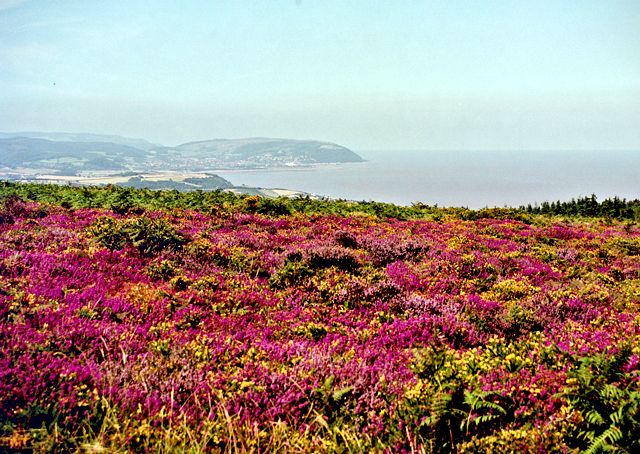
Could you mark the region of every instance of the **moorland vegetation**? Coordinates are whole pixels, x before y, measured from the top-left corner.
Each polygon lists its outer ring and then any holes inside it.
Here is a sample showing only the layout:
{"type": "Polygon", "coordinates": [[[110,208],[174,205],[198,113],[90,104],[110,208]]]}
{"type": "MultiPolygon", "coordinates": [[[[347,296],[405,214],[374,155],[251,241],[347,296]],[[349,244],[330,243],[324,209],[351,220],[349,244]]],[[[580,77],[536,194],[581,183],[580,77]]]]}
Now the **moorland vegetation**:
{"type": "Polygon", "coordinates": [[[0,449],[18,452],[310,452],[501,453],[638,452],[640,448],[640,232],[637,201],[584,199],[532,207],[471,210],[414,204],[410,208],[380,203],[236,196],[222,192],[190,192],[0,183],[0,449]]]}

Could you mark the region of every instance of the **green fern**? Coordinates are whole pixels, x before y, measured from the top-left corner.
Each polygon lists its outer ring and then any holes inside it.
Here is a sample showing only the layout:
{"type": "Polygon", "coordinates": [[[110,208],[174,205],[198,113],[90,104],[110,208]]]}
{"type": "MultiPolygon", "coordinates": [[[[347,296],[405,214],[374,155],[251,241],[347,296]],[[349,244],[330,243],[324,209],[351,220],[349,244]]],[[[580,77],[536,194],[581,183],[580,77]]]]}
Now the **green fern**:
{"type": "Polygon", "coordinates": [[[499,418],[507,414],[507,410],[502,406],[495,402],[486,400],[486,398],[491,396],[502,397],[499,393],[492,391],[473,390],[472,392],[465,390],[464,395],[464,402],[469,408],[467,416],[461,423],[461,430],[465,430],[465,435],[469,435],[469,430],[471,423],[477,426],[499,418]],[[472,415],[484,410],[489,412],[471,419],[472,415]]]}
{"type": "Polygon", "coordinates": [[[618,427],[612,425],[599,436],[592,441],[592,443],[585,452],[585,454],[594,454],[600,451],[623,452],[627,452],[627,451],[619,447],[612,445],[623,438],[623,434],[618,427]]]}
{"type": "Polygon", "coordinates": [[[579,411],[582,415],[584,422],[573,435],[574,445],[588,453],[605,452],[640,452],[640,393],[638,380],[633,373],[624,373],[624,365],[628,364],[631,354],[631,345],[622,345],[615,354],[600,353],[589,357],[582,357],[561,352],[572,367],[568,373],[569,378],[574,379],[575,385],[564,390],[558,397],[567,399],[573,408],[579,411]]]}
{"type": "Polygon", "coordinates": [[[605,421],[598,411],[591,409],[586,413],[585,418],[589,424],[594,425],[601,425],[605,423],[605,421]]]}

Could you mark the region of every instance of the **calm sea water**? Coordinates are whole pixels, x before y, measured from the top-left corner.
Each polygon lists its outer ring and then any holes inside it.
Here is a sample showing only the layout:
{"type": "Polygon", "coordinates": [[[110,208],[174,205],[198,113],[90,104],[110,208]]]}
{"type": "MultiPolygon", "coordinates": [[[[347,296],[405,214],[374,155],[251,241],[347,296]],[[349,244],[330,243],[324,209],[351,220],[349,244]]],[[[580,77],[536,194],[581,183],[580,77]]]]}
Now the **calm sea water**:
{"type": "Polygon", "coordinates": [[[614,196],[630,199],[640,198],[640,151],[526,151],[361,151],[357,153],[369,162],[337,165],[324,168],[297,170],[220,172],[220,175],[237,185],[293,189],[330,197],[351,200],[370,200],[406,205],[416,202],[444,206],[465,206],[470,208],[515,206],[559,200],[564,201],[595,193],[599,200],[614,196]]]}

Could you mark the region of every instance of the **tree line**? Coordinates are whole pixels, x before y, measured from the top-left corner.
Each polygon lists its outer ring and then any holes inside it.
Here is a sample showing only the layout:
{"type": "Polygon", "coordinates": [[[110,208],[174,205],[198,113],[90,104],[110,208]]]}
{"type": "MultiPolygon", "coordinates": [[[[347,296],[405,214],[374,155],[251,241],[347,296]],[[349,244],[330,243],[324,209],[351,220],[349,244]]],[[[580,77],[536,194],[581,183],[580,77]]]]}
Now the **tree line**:
{"type": "Polygon", "coordinates": [[[592,194],[591,196],[580,197],[576,199],[573,198],[567,202],[556,201],[550,203],[546,201],[540,204],[521,206],[519,210],[531,214],[538,214],[552,216],[581,217],[589,217],[622,220],[640,220],[640,200],[636,199],[632,200],[621,199],[617,197],[604,199],[602,202],[598,202],[596,195],[592,194]]]}
{"type": "Polygon", "coordinates": [[[441,207],[420,203],[404,206],[372,201],[355,201],[322,199],[318,200],[305,197],[272,199],[260,196],[236,195],[221,190],[182,192],[175,190],[160,190],[140,189],[111,185],[103,187],[62,185],[0,181],[0,202],[13,198],[29,202],[58,205],[69,209],[92,208],[107,209],[121,213],[136,210],[191,209],[205,211],[223,211],[278,216],[298,213],[312,215],[332,215],[341,217],[364,216],[381,219],[430,219],[438,221],[448,219],[474,220],[483,218],[510,219],[532,224],[536,217],[597,218],[606,220],[635,221],[640,220],[640,200],[627,200],[616,197],[598,201],[596,196],[582,197],[566,202],[548,202],[511,208],[486,208],[474,210],[463,207],[441,207]]]}

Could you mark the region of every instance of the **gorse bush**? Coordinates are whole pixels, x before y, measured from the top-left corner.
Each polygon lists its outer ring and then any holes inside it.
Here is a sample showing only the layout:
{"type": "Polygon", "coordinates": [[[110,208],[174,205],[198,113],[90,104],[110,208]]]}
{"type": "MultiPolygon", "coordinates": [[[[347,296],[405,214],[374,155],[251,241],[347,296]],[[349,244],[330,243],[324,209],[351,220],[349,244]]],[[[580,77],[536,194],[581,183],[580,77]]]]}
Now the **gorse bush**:
{"type": "Polygon", "coordinates": [[[167,250],[179,251],[188,240],[179,233],[163,219],[156,219],[145,216],[130,219],[118,220],[108,216],[102,216],[92,223],[88,230],[102,246],[112,250],[119,250],[130,246],[145,254],[167,250]]]}

